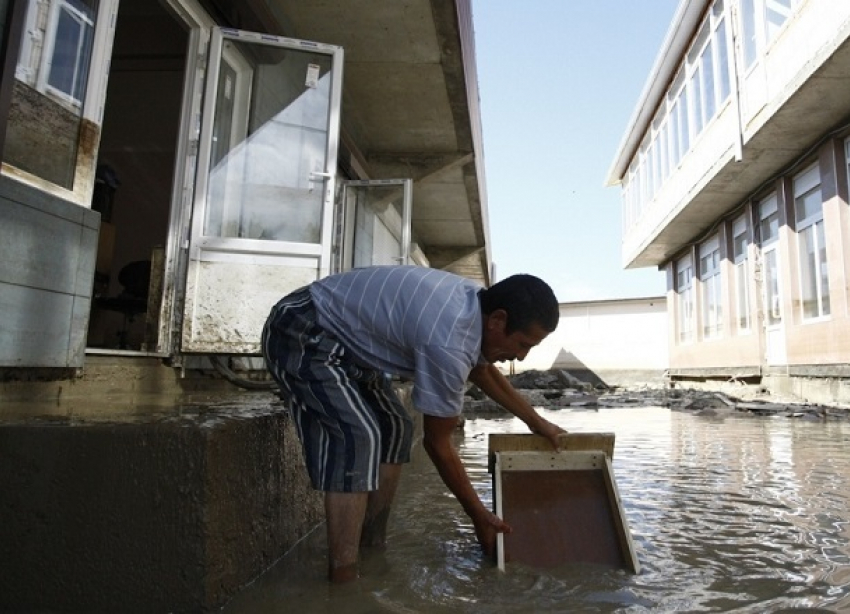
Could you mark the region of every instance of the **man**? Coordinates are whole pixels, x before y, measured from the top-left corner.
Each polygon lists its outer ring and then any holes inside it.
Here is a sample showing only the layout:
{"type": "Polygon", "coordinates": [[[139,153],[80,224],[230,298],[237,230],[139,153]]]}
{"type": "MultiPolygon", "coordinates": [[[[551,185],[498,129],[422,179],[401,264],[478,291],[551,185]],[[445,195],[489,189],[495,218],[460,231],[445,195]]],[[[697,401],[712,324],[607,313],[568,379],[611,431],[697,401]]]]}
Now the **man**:
{"type": "Polygon", "coordinates": [[[325,493],[330,581],[341,582],[356,579],[359,546],[383,546],[390,509],[403,464],[409,461],[414,424],[392,388],[388,374],[413,380],[413,406],[423,414],[424,446],[442,478],[472,520],[478,540],[487,554],[494,552],[497,532],[510,532],[510,526],[485,507],[472,486],[451,439],[469,380],[555,446],[562,429],[541,417],[493,364],[499,361],[520,360],[558,326],[558,303],[549,285],[530,275],[514,275],[485,290],[470,280],[436,269],[408,266],[367,267],[324,278],[283,298],[272,310],[263,331],[262,343],[266,364],[290,404],[313,487],[325,493]]]}

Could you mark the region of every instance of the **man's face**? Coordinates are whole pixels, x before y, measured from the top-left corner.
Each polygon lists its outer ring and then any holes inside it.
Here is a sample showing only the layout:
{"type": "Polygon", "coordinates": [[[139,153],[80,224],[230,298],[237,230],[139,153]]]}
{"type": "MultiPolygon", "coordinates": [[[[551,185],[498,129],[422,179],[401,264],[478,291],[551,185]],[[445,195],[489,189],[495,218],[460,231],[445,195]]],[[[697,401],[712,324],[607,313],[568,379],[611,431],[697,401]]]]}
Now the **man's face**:
{"type": "Polygon", "coordinates": [[[534,323],[525,330],[517,330],[506,335],[507,313],[503,310],[496,310],[492,313],[484,316],[482,348],[482,354],[487,361],[492,363],[504,361],[518,360],[522,361],[531,349],[539,344],[549,334],[539,325],[534,323]]]}

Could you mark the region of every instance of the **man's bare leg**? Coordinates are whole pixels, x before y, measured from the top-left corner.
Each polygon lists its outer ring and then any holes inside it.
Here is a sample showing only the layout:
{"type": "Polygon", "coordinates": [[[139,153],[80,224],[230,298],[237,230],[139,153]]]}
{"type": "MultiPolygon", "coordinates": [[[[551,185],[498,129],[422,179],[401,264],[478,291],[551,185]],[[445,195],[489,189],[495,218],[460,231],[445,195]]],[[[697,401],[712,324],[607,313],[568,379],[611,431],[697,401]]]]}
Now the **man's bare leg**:
{"type": "Polygon", "coordinates": [[[368,494],[368,502],[366,510],[360,545],[367,547],[383,547],[386,543],[386,531],[392,503],[394,499],[402,470],[402,464],[385,464],[380,465],[379,476],[379,487],[377,491],[373,491],[368,494]]]}
{"type": "Polygon", "coordinates": [[[340,492],[325,492],[325,507],[327,526],[329,569],[329,581],[337,583],[352,581],[358,578],[357,566],[361,533],[364,521],[369,493],[365,492],[344,493],[340,492]]]}

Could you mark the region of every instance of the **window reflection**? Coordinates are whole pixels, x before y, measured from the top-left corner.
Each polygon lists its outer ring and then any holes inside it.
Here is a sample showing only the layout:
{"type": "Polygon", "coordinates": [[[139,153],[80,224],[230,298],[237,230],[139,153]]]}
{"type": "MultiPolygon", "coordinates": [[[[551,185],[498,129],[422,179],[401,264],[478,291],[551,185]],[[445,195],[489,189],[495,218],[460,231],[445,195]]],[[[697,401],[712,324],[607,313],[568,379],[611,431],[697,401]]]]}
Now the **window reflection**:
{"type": "Polygon", "coordinates": [[[323,186],[320,176],[311,179],[311,173],[323,172],[325,164],[331,81],[330,58],[291,50],[257,50],[241,43],[229,41],[224,46],[216,109],[206,216],[204,234],[210,236],[313,243],[320,242],[323,186]]]}
{"type": "Polygon", "coordinates": [[[19,53],[9,114],[3,160],[12,166],[68,189],[73,189],[85,93],[92,53],[92,44],[98,4],[97,0],[50,0],[43,2],[32,0],[27,9],[26,26],[19,53]]]}

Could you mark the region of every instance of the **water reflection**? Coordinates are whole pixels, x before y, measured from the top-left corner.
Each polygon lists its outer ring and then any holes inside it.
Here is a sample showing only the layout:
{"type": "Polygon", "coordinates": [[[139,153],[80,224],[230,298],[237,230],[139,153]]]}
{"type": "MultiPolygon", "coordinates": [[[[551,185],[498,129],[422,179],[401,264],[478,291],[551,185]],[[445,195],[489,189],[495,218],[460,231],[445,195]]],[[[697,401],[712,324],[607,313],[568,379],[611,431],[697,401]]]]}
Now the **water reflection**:
{"type": "MultiPolygon", "coordinates": [[[[573,431],[605,431],[617,433],[613,467],[642,568],[640,575],[583,564],[538,571],[512,563],[504,574],[478,552],[471,525],[420,448],[403,478],[386,552],[366,554],[362,565],[363,579],[354,586],[330,587],[325,581],[324,531],[321,527],[223,610],[228,614],[256,614],[286,611],[352,613],[379,612],[555,613],[560,612],[850,612],[850,422],[814,422],[734,415],[723,418],[699,416],[650,407],[545,412],[548,418],[573,431]]],[[[525,431],[514,419],[470,418],[457,444],[476,487],[489,505],[492,482],[486,464],[488,433],[525,431]]]]}

